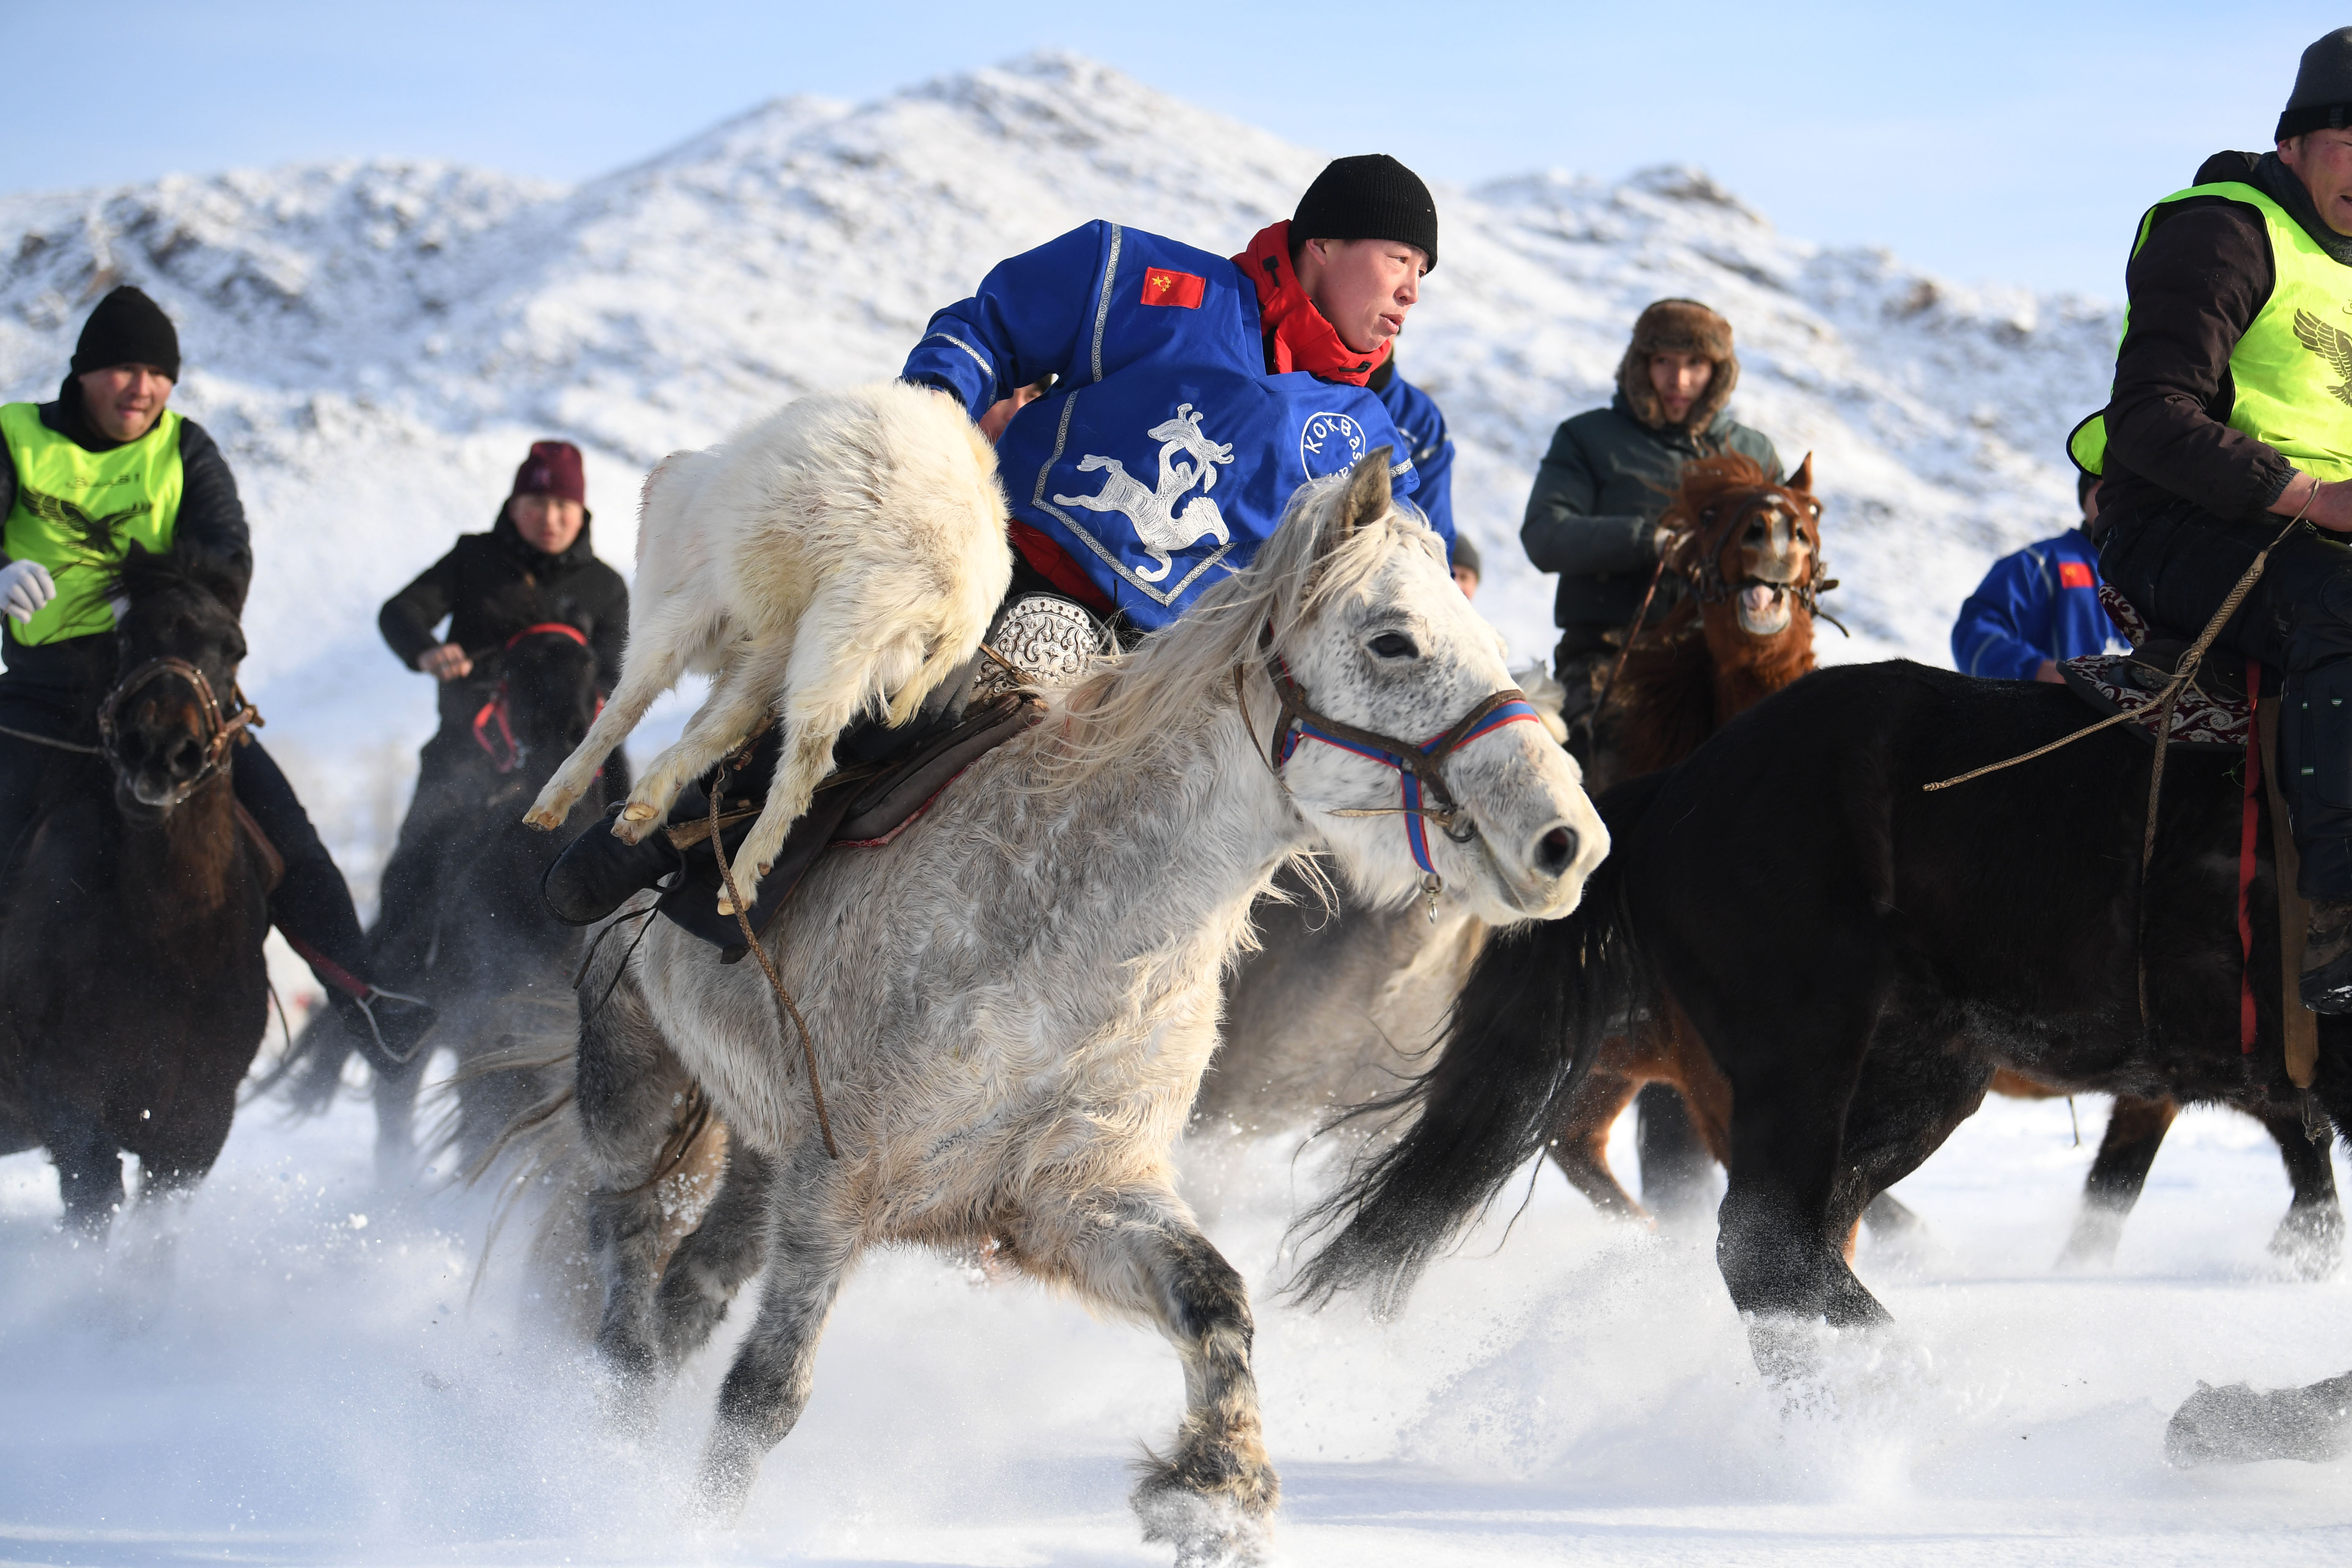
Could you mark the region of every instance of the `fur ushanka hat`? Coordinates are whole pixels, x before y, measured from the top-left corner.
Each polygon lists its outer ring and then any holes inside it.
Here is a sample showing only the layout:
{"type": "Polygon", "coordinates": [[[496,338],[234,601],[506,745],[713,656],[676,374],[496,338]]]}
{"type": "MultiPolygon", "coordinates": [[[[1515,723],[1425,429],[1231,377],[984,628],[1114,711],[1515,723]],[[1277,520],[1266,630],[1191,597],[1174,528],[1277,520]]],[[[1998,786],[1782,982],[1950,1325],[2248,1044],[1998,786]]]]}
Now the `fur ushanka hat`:
{"type": "Polygon", "coordinates": [[[1665,352],[1693,353],[1710,360],[1716,372],[1680,426],[1703,433],[1727,405],[1739,377],[1730,322],[1709,308],[1692,300],[1670,299],[1655,301],[1644,309],[1634,325],[1631,344],[1618,369],[1618,386],[1634,417],[1648,429],[1662,430],[1667,427],[1663,407],[1648,374],[1652,355],[1665,352]]]}

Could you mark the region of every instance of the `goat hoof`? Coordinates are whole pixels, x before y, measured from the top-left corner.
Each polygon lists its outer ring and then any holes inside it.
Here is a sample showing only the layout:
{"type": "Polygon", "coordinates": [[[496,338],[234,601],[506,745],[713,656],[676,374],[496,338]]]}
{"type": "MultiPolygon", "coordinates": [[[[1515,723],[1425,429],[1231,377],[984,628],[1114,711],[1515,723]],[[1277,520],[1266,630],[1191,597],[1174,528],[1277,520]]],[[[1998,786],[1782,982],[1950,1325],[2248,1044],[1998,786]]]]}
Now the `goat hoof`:
{"type": "Polygon", "coordinates": [[[719,896],[717,902],[717,911],[723,916],[732,916],[737,912],[734,905],[729,897],[723,893],[719,896]]]}
{"type": "Polygon", "coordinates": [[[653,820],[657,814],[656,807],[642,802],[631,802],[621,814],[623,819],[631,822],[647,822],[653,820]]]}

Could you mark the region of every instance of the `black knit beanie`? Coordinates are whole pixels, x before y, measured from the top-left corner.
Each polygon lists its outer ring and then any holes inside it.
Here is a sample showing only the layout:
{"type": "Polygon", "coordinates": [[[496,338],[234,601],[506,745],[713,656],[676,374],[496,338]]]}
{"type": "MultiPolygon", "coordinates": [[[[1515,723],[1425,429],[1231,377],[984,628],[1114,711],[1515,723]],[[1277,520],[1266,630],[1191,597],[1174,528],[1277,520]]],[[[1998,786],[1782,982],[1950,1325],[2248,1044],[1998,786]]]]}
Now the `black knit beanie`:
{"type": "Polygon", "coordinates": [[[1294,244],[1311,238],[1383,239],[1412,245],[1425,252],[1431,271],[1436,266],[1438,226],[1433,201],[1424,182],[1401,163],[1388,154],[1364,154],[1336,159],[1324,169],[1302,195],[1290,223],[1294,244]]]}
{"type": "Polygon", "coordinates": [[[2352,124],[2352,26],[2325,35],[2304,51],[2292,95],[2277,123],[2273,141],[2283,141],[2319,128],[2342,129],[2352,124]]]}
{"type": "Polygon", "coordinates": [[[110,291],[91,312],[82,330],[68,370],[75,375],[130,363],[152,365],[176,383],[182,371],[176,329],[162,309],[138,288],[123,284],[110,291]]]}

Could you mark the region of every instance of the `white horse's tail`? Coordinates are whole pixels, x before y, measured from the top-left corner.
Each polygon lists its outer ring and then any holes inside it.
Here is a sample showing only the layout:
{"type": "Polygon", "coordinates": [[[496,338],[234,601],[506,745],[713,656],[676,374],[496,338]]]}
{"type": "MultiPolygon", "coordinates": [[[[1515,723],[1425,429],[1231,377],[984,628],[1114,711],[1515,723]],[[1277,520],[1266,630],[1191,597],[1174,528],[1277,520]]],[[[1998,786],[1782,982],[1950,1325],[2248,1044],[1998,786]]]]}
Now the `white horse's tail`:
{"type": "MultiPolygon", "coordinates": [[[[478,1292],[504,1228],[527,1205],[535,1209],[523,1268],[544,1299],[557,1303],[562,1322],[585,1341],[597,1328],[602,1283],[593,1269],[588,1218],[595,1191],[594,1173],[575,1105],[574,1046],[532,1042],[478,1058],[452,1078],[452,1083],[505,1074],[524,1074],[527,1081],[557,1080],[519,1109],[482,1152],[458,1173],[468,1187],[496,1176],[498,1194],[468,1294],[478,1292]]],[[[653,1273],[658,1280],[679,1245],[696,1229],[719,1187],[726,1166],[729,1135],[698,1085],[679,1112],[644,1185],[656,1191],[662,1220],[653,1273]]]]}

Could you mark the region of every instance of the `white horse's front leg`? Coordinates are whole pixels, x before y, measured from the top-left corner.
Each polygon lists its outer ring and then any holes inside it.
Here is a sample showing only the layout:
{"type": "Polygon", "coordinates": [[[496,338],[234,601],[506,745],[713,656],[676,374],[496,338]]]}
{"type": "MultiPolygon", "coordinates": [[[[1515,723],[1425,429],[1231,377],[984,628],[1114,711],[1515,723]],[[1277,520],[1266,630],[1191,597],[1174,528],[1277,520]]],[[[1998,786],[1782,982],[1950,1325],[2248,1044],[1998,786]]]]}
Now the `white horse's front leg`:
{"type": "Polygon", "coordinates": [[[724,1523],[739,1516],[767,1452],[787,1436],[806,1406],[813,1383],[814,1359],[823,1327],[856,1251],[856,1228],[835,1215],[839,1176],[820,1150],[803,1149],[775,1183],[768,1211],[768,1258],[757,1316],[721,1386],[717,1417],[698,1482],[698,1504],[707,1519],[724,1523]]]}
{"type": "Polygon", "coordinates": [[[1254,1326],[1242,1279],[1202,1234],[1172,1190],[1149,1187],[1074,1196],[1065,1209],[1035,1208],[1024,1216],[1014,1242],[1021,1266],[1047,1279],[1066,1280],[1097,1307],[1151,1321],[1176,1348],[1184,1365],[1188,1407],[1171,1454],[1150,1459],[1130,1500],[1149,1540],[1176,1544],[1179,1563],[1262,1561],[1280,1484],[1263,1445],[1258,1397],[1250,1359],[1254,1326]]]}

